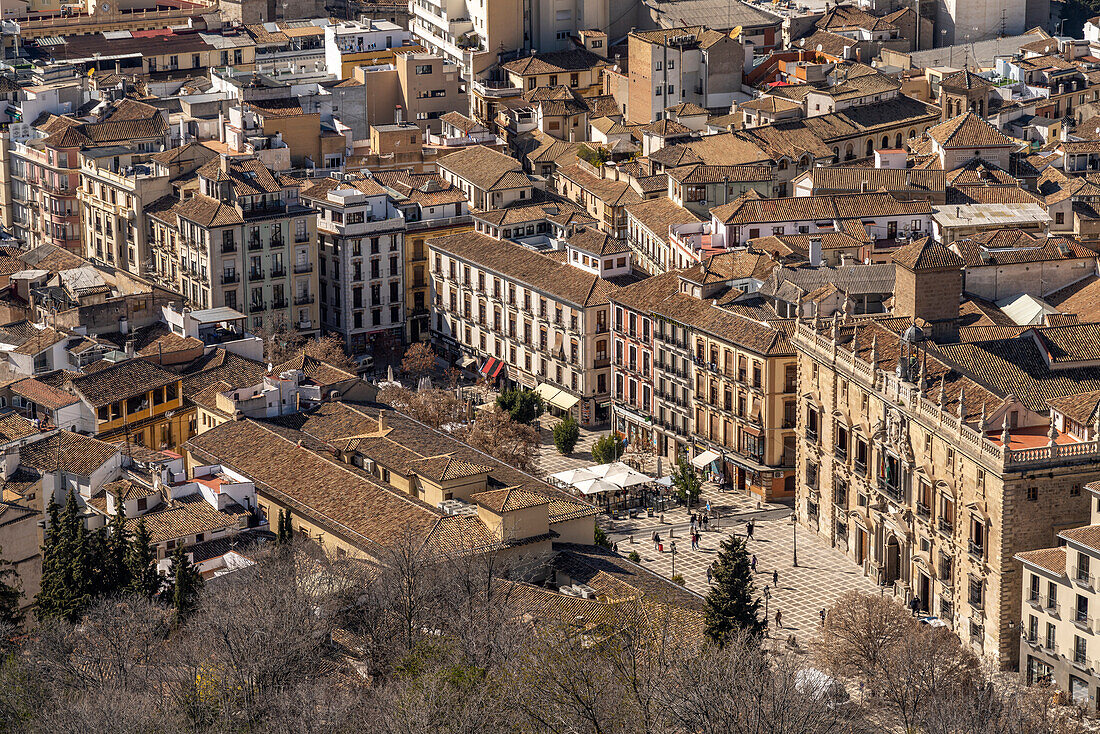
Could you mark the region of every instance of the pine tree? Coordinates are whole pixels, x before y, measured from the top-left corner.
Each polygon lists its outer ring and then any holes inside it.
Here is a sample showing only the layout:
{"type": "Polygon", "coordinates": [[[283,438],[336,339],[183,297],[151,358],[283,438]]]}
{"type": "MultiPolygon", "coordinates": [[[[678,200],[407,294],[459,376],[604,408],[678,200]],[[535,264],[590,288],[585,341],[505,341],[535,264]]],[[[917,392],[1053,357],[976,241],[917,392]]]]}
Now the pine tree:
{"type": "Polygon", "coordinates": [[[672,484],[678,496],[687,506],[690,511],[693,503],[697,502],[702,492],[702,482],[698,474],[688,460],[685,454],[681,453],[678,458],[678,463],[673,469],[671,477],[672,484]]]}
{"type": "Polygon", "coordinates": [[[203,579],[185,552],[182,545],[177,545],[172,557],[171,567],[172,585],[172,603],[178,618],[182,619],[189,615],[197,603],[198,595],[203,585],[203,579]]]}
{"type": "Polygon", "coordinates": [[[704,619],[707,637],[722,646],[738,629],[757,637],[764,632],[765,621],[760,618],[760,600],[756,596],[745,539],[732,536],[723,542],[714,566],[713,584],[705,600],[704,619]]]}
{"type": "Polygon", "coordinates": [[[150,542],[146,526],[143,518],[139,518],[133,535],[128,544],[126,561],[128,582],[128,588],[131,592],[151,599],[161,588],[163,581],[154,564],[154,557],[150,547],[150,542]]]}

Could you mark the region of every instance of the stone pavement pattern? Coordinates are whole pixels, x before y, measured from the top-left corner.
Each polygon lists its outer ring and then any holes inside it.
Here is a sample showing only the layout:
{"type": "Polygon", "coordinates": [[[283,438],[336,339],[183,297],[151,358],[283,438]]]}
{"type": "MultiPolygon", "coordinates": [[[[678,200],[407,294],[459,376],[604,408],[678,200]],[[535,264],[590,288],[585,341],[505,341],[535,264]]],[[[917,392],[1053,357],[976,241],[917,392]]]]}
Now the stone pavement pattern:
{"type": "MultiPolygon", "coordinates": [[[[862,573],[861,569],[839,551],[830,547],[800,526],[797,538],[799,567],[792,567],[793,534],[788,512],[771,510],[752,514],[757,516],[753,540],[748,541],[748,552],[757,556],[756,587],[762,596],[764,585],[770,586],[770,598],[767,603],[771,632],[775,633],[775,610],[782,610],[784,633],[796,635],[800,644],[806,644],[815,637],[820,625],[819,610],[831,606],[841,594],[853,589],[869,593],[881,593],[881,588],[862,573]],[[772,570],[779,570],[778,588],[772,582],[772,570]]],[[[655,551],[651,540],[653,527],[634,535],[634,544],[629,543],[629,534],[611,533],[612,540],[618,543],[618,552],[626,557],[632,550],[638,551],[643,566],[667,577],[672,577],[672,554],[669,550],[669,540],[675,540],[677,549],[675,560],[676,573],[684,577],[688,589],[705,595],[708,589],[706,570],[716,557],[721,541],[728,537],[731,526],[739,536],[745,536],[745,514],[733,520],[723,520],[721,530],[711,529],[701,534],[699,551],[690,549],[690,534],[688,525],[665,525],[659,532],[664,543],[664,553],[655,551]],[[669,538],[670,528],[675,528],[675,538],[669,538]]]]}

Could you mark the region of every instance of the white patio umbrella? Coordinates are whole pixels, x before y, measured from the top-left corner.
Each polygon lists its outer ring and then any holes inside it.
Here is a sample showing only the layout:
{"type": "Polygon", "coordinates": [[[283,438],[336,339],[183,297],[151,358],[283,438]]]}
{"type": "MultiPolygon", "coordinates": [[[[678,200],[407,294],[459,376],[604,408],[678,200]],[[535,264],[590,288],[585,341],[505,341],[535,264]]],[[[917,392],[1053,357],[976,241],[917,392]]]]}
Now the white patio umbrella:
{"type": "Polygon", "coordinates": [[[586,481],[577,482],[574,486],[578,488],[583,494],[588,495],[596,494],[602,492],[613,491],[617,491],[621,488],[619,486],[601,479],[591,479],[586,481]]]}
{"type": "Polygon", "coordinates": [[[595,465],[587,468],[587,471],[596,477],[603,477],[613,470],[614,465],[612,462],[607,464],[595,465]]]}
{"type": "Polygon", "coordinates": [[[597,475],[586,469],[572,469],[560,472],[551,475],[552,478],[565,484],[574,486],[579,482],[596,479],[597,475]]]}
{"type": "Polygon", "coordinates": [[[606,481],[612,481],[620,486],[625,488],[642,484],[646,484],[652,481],[650,477],[635,471],[631,471],[626,475],[615,475],[605,478],[606,481]]]}

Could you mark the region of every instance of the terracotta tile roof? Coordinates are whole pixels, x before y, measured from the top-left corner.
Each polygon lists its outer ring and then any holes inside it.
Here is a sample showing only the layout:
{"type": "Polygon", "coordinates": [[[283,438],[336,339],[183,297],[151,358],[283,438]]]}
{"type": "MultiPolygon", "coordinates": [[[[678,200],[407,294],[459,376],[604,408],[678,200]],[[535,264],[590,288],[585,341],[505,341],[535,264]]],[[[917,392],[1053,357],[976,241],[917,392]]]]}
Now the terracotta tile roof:
{"type": "Polygon", "coordinates": [[[687,116],[708,115],[707,110],[694,103],[682,102],[675,105],[670,106],[666,108],[666,112],[673,116],[687,116]]]}
{"type": "Polygon", "coordinates": [[[574,214],[581,214],[587,217],[587,213],[572,201],[565,200],[518,206],[513,206],[487,211],[475,211],[477,218],[499,227],[543,221],[550,221],[574,214]]]}
{"type": "Polygon", "coordinates": [[[1019,229],[1008,228],[983,232],[970,238],[954,241],[950,248],[962,257],[969,268],[1038,262],[1053,262],[1070,259],[1092,259],[1098,257],[1096,252],[1070,237],[1058,236],[1041,238],[1019,229]]]}
{"type": "Polygon", "coordinates": [[[1044,300],[1052,306],[1065,313],[1077,315],[1081,321],[1100,321],[1100,277],[1093,274],[1085,278],[1045,296],[1044,300]]]}
{"type": "Polygon", "coordinates": [[[569,166],[565,166],[558,169],[557,175],[570,181],[599,199],[606,206],[625,206],[642,201],[643,197],[638,194],[626,181],[615,181],[594,175],[574,164],[569,166]]]}
{"type": "Polygon", "coordinates": [[[945,172],[941,170],[899,169],[880,169],[857,167],[825,167],[812,168],[808,174],[812,181],[814,190],[860,192],[865,181],[870,191],[877,191],[882,189],[910,194],[914,192],[925,192],[929,194],[944,192],[946,184],[945,172]]]}
{"type": "Polygon", "coordinates": [[[1051,399],[1047,401],[1051,408],[1059,412],[1080,424],[1087,425],[1092,418],[1100,401],[1100,390],[1094,390],[1051,399]]]}
{"type": "Polygon", "coordinates": [[[831,196],[812,196],[765,199],[755,196],[742,196],[729,203],[715,207],[711,211],[711,215],[726,224],[770,223],[774,222],[857,219],[873,216],[931,214],[931,205],[927,200],[909,201],[900,201],[886,191],[860,194],[843,194],[831,196]]]}
{"type": "Polygon", "coordinates": [[[642,133],[647,133],[662,137],[690,135],[694,132],[691,129],[676,121],[665,118],[650,123],[641,129],[642,133]]]}
{"type": "Polygon", "coordinates": [[[245,358],[222,348],[215,348],[209,353],[198,358],[184,367],[181,373],[182,381],[182,393],[185,400],[194,400],[196,395],[217,383],[224,383],[231,389],[255,385],[261,383],[267,367],[263,363],[245,358]]]}
{"type": "Polygon", "coordinates": [[[244,159],[234,158],[227,161],[223,170],[221,157],[212,159],[198,169],[197,174],[201,177],[214,182],[229,182],[237,196],[251,196],[282,192],[283,186],[275,178],[267,167],[259,159],[244,159]]]}
{"type": "Polygon", "coordinates": [[[428,239],[430,249],[457,257],[499,274],[508,279],[551,295],[576,307],[586,307],[606,303],[609,296],[617,287],[595,275],[506,240],[497,240],[475,231],[428,239]]]}
{"type": "Polygon", "coordinates": [[[289,504],[295,513],[302,514],[333,532],[369,549],[388,545],[402,532],[411,532],[414,537],[426,539],[439,522],[440,516],[433,508],[383,484],[369,475],[308,448],[297,446],[294,440],[268,425],[249,420],[226,422],[190,439],[187,448],[208,460],[225,465],[253,479],[260,495],[266,494],[289,504]]]}
{"type": "Polygon", "coordinates": [[[1084,546],[1095,551],[1100,551],[1100,525],[1090,525],[1061,531],[1058,535],[1070,541],[1084,546]]]}
{"type": "Polygon", "coordinates": [[[477,504],[497,514],[549,504],[549,498],[545,495],[533,491],[516,488],[503,488],[505,489],[494,490],[472,494],[469,498],[477,504]]]}
{"type": "Polygon", "coordinates": [[[1045,204],[1042,198],[1018,186],[963,185],[947,187],[946,203],[950,205],[991,204],[1034,204],[1045,208],[1045,204]]]}
{"type": "Polygon", "coordinates": [[[130,359],[90,374],[81,375],[71,379],[71,385],[73,390],[95,408],[103,406],[138,395],[142,395],[157,387],[178,382],[180,377],[144,359],[130,359]]]}
{"type": "Polygon", "coordinates": [[[631,251],[626,241],[611,236],[595,227],[580,227],[566,240],[569,244],[585,251],[600,256],[626,253],[631,251]]]}
{"type": "Polygon", "coordinates": [[[968,68],[943,76],[940,83],[941,88],[956,90],[990,89],[996,86],[992,81],[973,72],[968,68]]]}
{"type": "Polygon", "coordinates": [[[437,161],[437,165],[470,182],[479,189],[492,190],[514,186],[530,185],[529,180],[523,174],[519,162],[507,155],[487,147],[478,145],[466,147],[462,150],[451,153],[437,161]]]}
{"type": "Polygon", "coordinates": [[[450,111],[440,117],[442,123],[449,124],[463,132],[467,132],[477,127],[482,127],[480,123],[457,111],[450,111]]]}
{"type": "Polygon", "coordinates": [[[131,478],[127,477],[112,482],[106,483],[102,486],[101,491],[104,496],[108,496],[119,495],[124,502],[144,497],[149,497],[157,492],[149,485],[131,478]]]}
{"type": "Polygon", "coordinates": [[[966,148],[1017,147],[1019,142],[1001,132],[989,122],[970,111],[945,121],[931,128],[926,134],[944,148],[966,148]]]}
{"type": "Polygon", "coordinates": [[[577,48],[560,51],[536,54],[504,63],[501,68],[509,72],[522,76],[576,72],[601,66],[611,65],[608,60],[586,49],[577,48]]]}
{"type": "Polygon", "coordinates": [[[422,207],[456,203],[466,201],[464,193],[458,188],[446,182],[435,173],[416,173],[404,170],[375,172],[373,176],[378,183],[394,191],[398,196],[417,203],[422,207]]]}
{"type": "Polygon", "coordinates": [[[1029,409],[1040,413],[1046,413],[1049,400],[1073,394],[1100,389],[1100,378],[1094,368],[1067,366],[1051,369],[1031,333],[1038,332],[1046,334],[1061,329],[1063,333],[1048,341],[1048,351],[1053,350],[1052,362],[1066,361],[1068,346],[1083,358],[1100,358],[1099,335],[1088,336],[1070,331],[1090,327],[1095,333],[1097,325],[1082,324],[1077,326],[1045,327],[1027,330],[1016,337],[961,344],[938,345],[936,348],[968,374],[972,374],[1003,396],[1014,395],[1029,409]]]}
{"type": "Polygon", "coordinates": [[[251,99],[247,102],[247,106],[265,116],[275,118],[296,117],[305,115],[299,98],[288,97],[279,99],[251,99]]]}
{"type": "Polygon", "coordinates": [[[701,221],[699,217],[687,209],[678,205],[667,197],[655,197],[626,207],[627,214],[636,220],[662,242],[668,243],[670,225],[697,223],[701,221]]]}
{"type": "MultiPolygon", "coordinates": [[[[17,354],[29,356],[34,356],[70,337],[66,334],[47,326],[39,328],[26,322],[16,322],[27,324],[28,328],[19,330],[26,339],[11,351],[17,354]]],[[[16,324],[7,324],[2,327],[6,332],[16,330],[16,324]]]]}
{"type": "Polygon", "coordinates": [[[410,469],[420,476],[437,481],[445,481],[463,478],[468,478],[489,473],[492,467],[447,455],[441,455],[410,461],[410,469]]]}
{"type": "Polygon", "coordinates": [[[28,378],[11,385],[9,389],[14,393],[48,410],[55,410],[79,402],[79,398],[71,393],[48,385],[33,378],[28,378]]]}
{"type": "Polygon", "coordinates": [[[171,500],[163,506],[137,517],[129,518],[125,521],[125,528],[132,533],[141,518],[144,522],[151,544],[158,544],[184,537],[204,533],[241,528],[241,523],[250,515],[246,509],[235,503],[230,503],[224,511],[215,510],[199,493],[171,500]]]}
{"type": "Polygon", "coordinates": [[[6,443],[20,440],[32,436],[36,435],[41,431],[31,421],[12,411],[0,415],[0,442],[6,443]]]}
{"type": "Polygon", "coordinates": [[[311,381],[322,386],[327,386],[356,378],[356,375],[316,358],[307,355],[303,353],[282,364],[276,366],[271,370],[271,374],[278,375],[290,370],[299,370],[311,381]]]}
{"type": "Polygon", "coordinates": [[[40,472],[54,472],[60,469],[66,472],[86,477],[109,461],[119,453],[117,448],[111,444],[89,437],[68,431],[61,431],[45,439],[34,442],[23,447],[20,454],[20,465],[32,468],[40,472]]]}
{"type": "MultiPolygon", "coordinates": [[[[669,178],[683,184],[703,184],[708,183],[773,181],[776,177],[770,166],[744,165],[708,165],[696,163],[673,168],[666,172],[669,178]]],[[[813,170],[830,170],[818,168],[813,170]]]]}
{"type": "Polygon", "coordinates": [[[244,223],[243,218],[236,208],[219,200],[197,194],[175,204],[169,209],[159,214],[156,217],[174,226],[178,225],[174,216],[182,218],[204,227],[221,227],[244,223]]]}
{"type": "Polygon", "coordinates": [[[912,271],[949,270],[960,270],[965,264],[964,260],[956,253],[950,250],[936,240],[927,237],[914,241],[893,252],[892,261],[912,271]]]}
{"type": "Polygon", "coordinates": [[[1023,562],[1041,568],[1059,576],[1066,576],[1066,547],[1054,547],[1017,553],[1014,557],[1023,562]]]}

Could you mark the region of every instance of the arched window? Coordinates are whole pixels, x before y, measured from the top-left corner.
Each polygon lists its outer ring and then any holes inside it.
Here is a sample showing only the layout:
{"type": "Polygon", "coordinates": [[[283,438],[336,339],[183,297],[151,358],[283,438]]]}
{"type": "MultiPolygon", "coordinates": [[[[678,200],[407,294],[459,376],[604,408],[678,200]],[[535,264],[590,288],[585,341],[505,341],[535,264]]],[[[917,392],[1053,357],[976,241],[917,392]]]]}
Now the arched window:
{"type": "Polygon", "coordinates": [[[903,137],[901,132],[898,132],[895,137],[896,143],[895,147],[901,150],[903,143],[903,137]]]}
{"type": "Polygon", "coordinates": [[[855,157],[854,152],[853,144],[848,142],[846,149],[845,160],[850,160],[855,157]]]}
{"type": "Polygon", "coordinates": [[[915,139],[916,135],[916,130],[914,129],[910,129],[908,133],[908,139],[910,140],[915,139]]]}
{"type": "Polygon", "coordinates": [[[882,139],[882,148],[885,149],[889,148],[889,137],[888,135],[884,135],[882,139]]]}
{"type": "Polygon", "coordinates": [[[874,141],[869,138],[866,145],[866,156],[871,156],[874,152],[874,141]]]}
{"type": "Polygon", "coordinates": [[[788,166],[788,162],[786,158],[781,158],[778,164],[778,170],[787,170],[788,166]]]}

